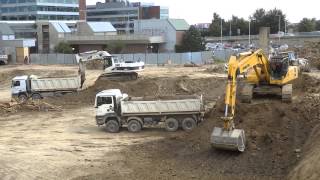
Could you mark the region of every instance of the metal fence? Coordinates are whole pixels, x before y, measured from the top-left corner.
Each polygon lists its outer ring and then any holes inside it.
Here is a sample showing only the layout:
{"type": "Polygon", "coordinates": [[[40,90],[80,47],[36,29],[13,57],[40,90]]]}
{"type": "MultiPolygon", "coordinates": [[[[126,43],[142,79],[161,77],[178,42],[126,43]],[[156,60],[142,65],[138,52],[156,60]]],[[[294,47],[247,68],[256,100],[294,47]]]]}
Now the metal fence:
{"type": "MultiPolygon", "coordinates": [[[[122,60],[127,61],[142,61],[148,64],[154,65],[161,64],[184,64],[189,63],[202,64],[206,64],[212,62],[213,58],[211,51],[205,51],[201,52],[197,52],[179,53],[148,53],[126,54],[112,54],[122,60]]],[[[65,65],[72,64],[77,64],[76,60],[75,55],[69,54],[31,54],[30,59],[31,63],[36,64],[67,64],[65,65]]]]}
{"type": "Polygon", "coordinates": [[[76,61],[75,55],[71,54],[30,54],[30,62],[33,64],[42,64],[46,65],[55,64],[63,64],[70,65],[78,63],[76,61]]]}
{"type": "Polygon", "coordinates": [[[222,50],[217,50],[213,51],[213,56],[214,60],[219,61],[228,61],[230,57],[230,56],[234,54],[234,51],[231,49],[220,49],[222,50]]]}

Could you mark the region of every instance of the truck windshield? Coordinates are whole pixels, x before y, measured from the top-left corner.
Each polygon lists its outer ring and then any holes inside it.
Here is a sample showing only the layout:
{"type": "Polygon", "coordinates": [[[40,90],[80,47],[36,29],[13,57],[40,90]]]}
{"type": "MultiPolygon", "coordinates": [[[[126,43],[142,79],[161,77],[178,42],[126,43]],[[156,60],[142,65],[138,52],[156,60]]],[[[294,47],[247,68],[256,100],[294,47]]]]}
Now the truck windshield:
{"type": "Polygon", "coordinates": [[[13,81],[12,84],[13,87],[20,86],[20,81],[13,81]]]}
{"type": "Polygon", "coordinates": [[[113,97],[98,97],[97,100],[97,106],[100,106],[104,104],[112,104],[113,103],[112,98],[113,97]]]}

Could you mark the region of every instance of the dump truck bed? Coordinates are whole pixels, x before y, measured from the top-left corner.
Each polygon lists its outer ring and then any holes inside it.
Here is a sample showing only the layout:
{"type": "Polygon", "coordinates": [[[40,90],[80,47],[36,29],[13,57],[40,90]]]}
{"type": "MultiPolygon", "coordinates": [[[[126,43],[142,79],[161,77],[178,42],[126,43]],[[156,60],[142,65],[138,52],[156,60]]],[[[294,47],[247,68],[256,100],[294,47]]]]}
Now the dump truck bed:
{"type": "Polygon", "coordinates": [[[175,114],[189,114],[200,113],[202,110],[202,102],[201,98],[197,98],[199,99],[195,99],[173,100],[168,100],[146,101],[122,101],[121,104],[121,112],[123,116],[127,116],[136,114],[139,115],[154,115],[175,114]]]}
{"type": "Polygon", "coordinates": [[[31,90],[40,92],[43,91],[75,91],[80,87],[81,83],[80,76],[76,76],[77,77],[54,78],[47,78],[33,79],[29,80],[31,81],[31,90]]]}

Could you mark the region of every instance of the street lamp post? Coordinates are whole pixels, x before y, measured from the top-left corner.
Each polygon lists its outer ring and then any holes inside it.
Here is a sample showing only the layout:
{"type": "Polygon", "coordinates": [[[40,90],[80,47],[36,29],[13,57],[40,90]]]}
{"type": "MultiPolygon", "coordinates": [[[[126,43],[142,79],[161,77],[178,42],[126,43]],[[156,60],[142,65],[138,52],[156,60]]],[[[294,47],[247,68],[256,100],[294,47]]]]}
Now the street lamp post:
{"type": "Polygon", "coordinates": [[[250,46],[251,42],[251,19],[249,17],[249,42],[248,46],[250,46]]]}
{"type": "Polygon", "coordinates": [[[251,44],[251,21],[255,21],[256,20],[250,17],[249,18],[249,39],[248,37],[249,41],[249,43],[248,41],[250,47],[251,44]]]}
{"type": "Polygon", "coordinates": [[[220,28],[221,30],[221,34],[220,39],[222,45],[222,19],[221,17],[220,28]]]}
{"type": "Polygon", "coordinates": [[[279,21],[278,30],[278,36],[279,46],[280,44],[280,36],[281,32],[280,34],[281,28],[281,15],[280,14],[276,15],[279,17],[279,21]]]}

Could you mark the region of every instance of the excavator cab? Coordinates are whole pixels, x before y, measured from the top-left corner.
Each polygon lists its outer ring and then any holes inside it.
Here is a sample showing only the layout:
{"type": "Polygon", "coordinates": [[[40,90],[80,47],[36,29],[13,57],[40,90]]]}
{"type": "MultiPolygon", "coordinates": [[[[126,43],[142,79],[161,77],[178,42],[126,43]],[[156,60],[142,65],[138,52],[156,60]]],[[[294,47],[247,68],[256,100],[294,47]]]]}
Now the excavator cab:
{"type": "Polygon", "coordinates": [[[282,79],[287,74],[289,66],[289,61],[288,57],[283,56],[279,55],[277,56],[273,56],[275,57],[270,58],[269,62],[270,66],[270,74],[273,79],[282,79]]]}
{"type": "Polygon", "coordinates": [[[105,69],[110,67],[113,66],[113,57],[111,56],[107,56],[103,58],[104,62],[103,70],[105,70],[105,69]]]}

